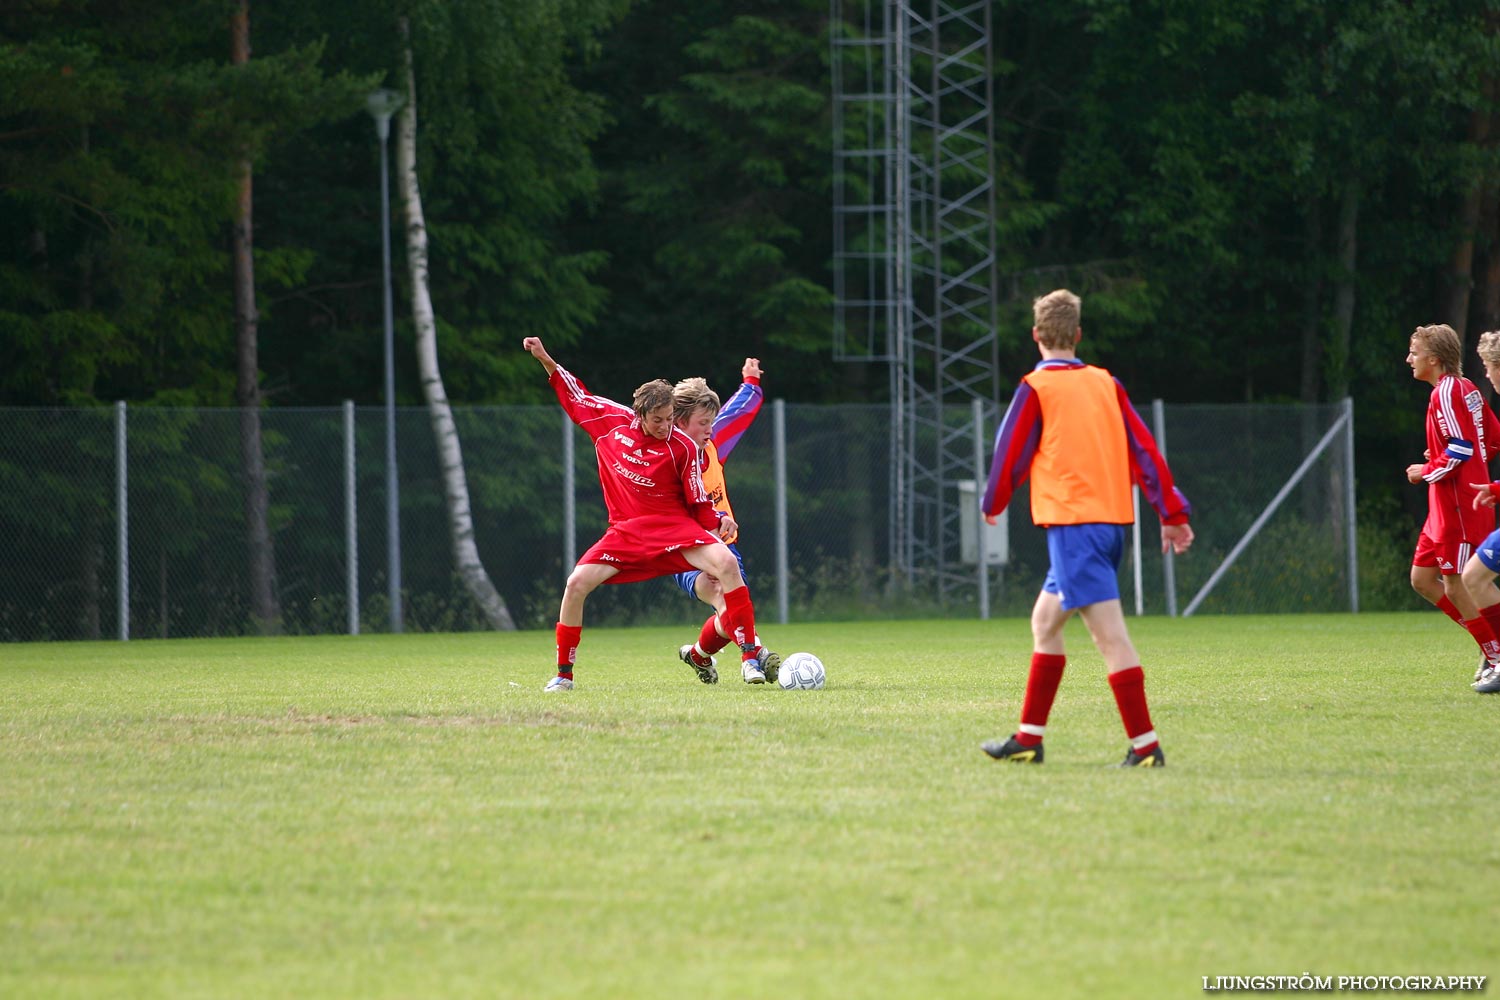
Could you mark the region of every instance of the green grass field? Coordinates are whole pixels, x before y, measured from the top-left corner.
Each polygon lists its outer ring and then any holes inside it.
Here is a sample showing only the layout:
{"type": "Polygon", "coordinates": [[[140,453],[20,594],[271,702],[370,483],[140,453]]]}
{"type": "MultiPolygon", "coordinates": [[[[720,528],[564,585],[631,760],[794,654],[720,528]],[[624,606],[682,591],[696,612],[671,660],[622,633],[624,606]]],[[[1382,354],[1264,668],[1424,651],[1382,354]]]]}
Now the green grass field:
{"type": "Polygon", "coordinates": [[[1113,769],[1127,746],[1099,660],[1080,625],[1069,626],[1072,660],[1051,720],[1044,767],[991,763],[976,744],[1014,729],[1030,646],[1024,620],[768,626],[778,650],[813,649],[829,664],[830,688],[816,693],[698,682],[674,654],[693,629],[586,630],[575,692],[549,696],[551,634],[431,635],[0,646],[0,905],[0,997],[392,997],[1202,997],[1202,978],[1223,975],[1489,975],[1497,971],[1500,698],[1472,694],[1473,644],[1438,614],[1147,619],[1132,622],[1169,768],[1159,771],[1113,769]]]}

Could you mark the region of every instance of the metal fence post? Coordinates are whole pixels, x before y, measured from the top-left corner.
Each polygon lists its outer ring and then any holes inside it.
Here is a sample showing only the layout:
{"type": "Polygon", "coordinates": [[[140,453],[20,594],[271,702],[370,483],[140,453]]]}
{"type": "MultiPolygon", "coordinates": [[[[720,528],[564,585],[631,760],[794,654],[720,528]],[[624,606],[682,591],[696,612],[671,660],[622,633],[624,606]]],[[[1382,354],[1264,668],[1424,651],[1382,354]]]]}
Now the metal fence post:
{"type": "Polygon", "coordinates": [[[118,638],[122,641],[128,641],[130,632],[129,577],[128,478],[127,441],[127,407],[125,401],[116,401],[115,411],[116,481],[117,537],[118,638]]]}
{"type": "Polygon", "coordinates": [[[1359,591],[1356,516],[1354,437],[1354,405],[1351,397],[1345,397],[1341,406],[1346,423],[1344,438],[1345,500],[1347,517],[1346,528],[1347,568],[1349,584],[1350,610],[1356,614],[1359,610],[1359,591]]]}
{"type": "Polygon", "coordinates": [[[984,401],[975,397],[971,402],[973,428],[976,513],[980,523],[975,528],[978,539],[976,563],[978,567],[977,583],[978,587],[979,616],[982,621],[990,618],[990,609],[988,551],[988,537],[984,530],[982,502],[987,486],[987,477],[985,465],[984,401]]]}
{"type": "MultiPolygon", "coordinates": [[[[1175,574],[1174,554],[1168,549],[1163,555],[1164,584],[1166,593],[1167,614],[1175,618],[1178,614],[1175,574]]],[[[1154,427],[1153,431],[1162,459],[1167,459],[1167,443],[1163,401],[1159,398],[1153,400],[1152,407],[1154,427]]]]}
{"type": "Polygon", "coordinates": [[[358,576],[358,544],[355,431],[355,408],[352,400],[344,400],[343,405],[345,505],[346,580],[347,622],[348,635],[359,635],[360,608],[358,576]]]}
{"type": "Polygon", "coordinates": [[[788,566],[787,472],[786,467],[786,424],[784,400],[778,398],[772,402],[773,427],[774,514],[774,526],[778,612],[778,624],[785,624],[789,621],[788,566]]]}

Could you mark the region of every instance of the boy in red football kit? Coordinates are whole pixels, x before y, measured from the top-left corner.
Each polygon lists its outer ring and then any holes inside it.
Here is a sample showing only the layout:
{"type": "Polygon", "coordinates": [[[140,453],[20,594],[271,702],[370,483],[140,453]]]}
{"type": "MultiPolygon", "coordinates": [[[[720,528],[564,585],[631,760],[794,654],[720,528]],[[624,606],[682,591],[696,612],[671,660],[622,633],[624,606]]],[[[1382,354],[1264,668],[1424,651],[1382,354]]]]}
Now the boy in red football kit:
{"type": "Polygon", "coordinates": [[[1488,481],[1488,453],[1500,432],[1500,427],[1475,384],[1462,376],[1461,343],[1450,325],[1419,326],[1410,337],[1407,359],[1414,378],[1433,385],[1426,414],[1426,461],[1405,467],[1409,483],[1427,483],[1428,514],[1414,551],[1410,575],[1413,588],[1470,633],[1490,666],[1500,663],[1500,645],[1496,641],[1497,610],[1483,616],[1461,575],[1474,549],[1495,527],[1493,511],[1475,506],[1465,484],[1488,481]]]}
{"type": "Polygon", "coordinates": [[[703,489],[696,442],[672,424],[672,386],[660,379],[637,388],[631,407],[589,393],[582,383],[550,357],[539,338],[527,337],[522,346],[541,363],[566,413],[593,438],[609,522],[605,535],[581,557],[567,580],[556,627],[558,673],[545,687],[550,693],[574,688],[573,669],[582,628],[584,603],[589,593],[604,583],[636,582],[696,567],[721,580],[730,628],[746,660],[756,659],[754,611],[736,559],[719,537],[736,528],[731,518],[720,518],[703,489]]]}
{"type": "MultiPolygon", "coordinates": [[[[1500,591],[1494,582],[1500,570],[1500,531],[1492,531],[1475,549],[1462,571],[1463,583],[1478,608],[1480,616],[1490,625],[1493,632],[1500,638],[1500,591]]],[[[1480,335],[1477,350],[1491,384],[1500,392],[1500,332],[1491,331],[1480,335]]],[[[1473,686],[1474,691],[1481,694],[1500,693],[1500,671],[1487,660],[1482,661],[1473,686]]],[[[1475,509],[1494,508],[1500,495],[1500,482],[1470,482],[1468,486],[1477,491],[1470,504],[1475,509]]]]}
{"type": "MultiPolygon", "coordinates": [[[[717,510],[732,520],[723,465],[756,417],[764,397],[760,382],[762,371],[758,358],[746,358],[742,370],[742,385],[721,408],[718,396],[702,378],[683,379],[674,386],[674,422],[699,444],[701,450],[700,467],[707,494],[717,510]]],[[[681,646],[678,657],[694,669],[702,683],[717,683],[718,677],[713,656],[731,641],[723,616],[725,606],[722,588],[714,577],[696,569],[674,575],[679,589],[716,609],[702,626],[697,643],[681,646]]],[[[742,661],[742,680],[750,684],[776,683],[781,656],[762,647],[758,662],[742,661]]],[[[723,537],[744,571],[743,557],[736,546],[738,530],[723,537]]]]}
{"type": "Polygon", "coordinates": [[[1050,568],[1032,613],[1033,650],[1019,728],[1010,738],[982,743],[985,752],[999,761],[1043,763],[1043,735],[1066,663],[1062,628],[1075,613],[1081,614],[1109,670],[1109,680],[1130,744],[1121,767],[1161,767],[1166,762],[1149,715],[1140,660],[1129,637],[1119,596],[1118,569],[1123,552],[1125,527],[1134,521],[1131,484],[1136,482],[1161,518],[1162,551],[1186,552],[1195,537],[1188,521],[1191,508],[1119,381],[1104,369],[1084,364],[1075,357],[1080,336],[1081,299],[1064,288],[1035,300],[1033,335],[1042,359],[1020,383],[998,431],[983,507],[987,522],[994,524],[1016,489],[1030,474],[1032,518],[1047,531],[1050,568]]]}

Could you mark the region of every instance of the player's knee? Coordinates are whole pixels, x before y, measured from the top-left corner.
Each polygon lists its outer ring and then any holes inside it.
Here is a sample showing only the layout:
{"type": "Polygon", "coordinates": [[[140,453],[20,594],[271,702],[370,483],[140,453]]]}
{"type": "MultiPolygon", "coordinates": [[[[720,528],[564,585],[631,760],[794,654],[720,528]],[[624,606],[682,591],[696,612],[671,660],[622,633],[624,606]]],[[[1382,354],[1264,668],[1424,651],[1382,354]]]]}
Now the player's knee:
{"type": "Polygon", "coordinates": [[[1056,638],[1061,632],[1065,620],[1057,620],[1050,617],[1033,616],[1031,624],[1034,642],[1040,644],[1056,638]]]}
{"type": "Polygon", "coordinates": [[[570,574],[565,584],[565,595],[571,597],[580,599],[586,597],[596,587],[596,583],[587,576],[577,572],[570,574]]]}
{"type": "Polygon", "coordinates": [[[714,553],[714,559],[713,574],[716,579],[715,586],[730,590],[737,589],[743,582],[737,560],[726,547],[722,553],[714,553]]]}
{"type": "Polygon", "coordinates": [[[1444,592],[1441,584],[1430,576],[1413,570],[1410,577],[1411,586],[1419,594],[1430,601],[1434,601],[1444,592]]]}
{"type": "Polygon", "coordinates": [[[695,592],[702,602],[716,607],[722,599],[722,588],[716,579],[706,574],[700,574],[695,582],[695,592]]]}

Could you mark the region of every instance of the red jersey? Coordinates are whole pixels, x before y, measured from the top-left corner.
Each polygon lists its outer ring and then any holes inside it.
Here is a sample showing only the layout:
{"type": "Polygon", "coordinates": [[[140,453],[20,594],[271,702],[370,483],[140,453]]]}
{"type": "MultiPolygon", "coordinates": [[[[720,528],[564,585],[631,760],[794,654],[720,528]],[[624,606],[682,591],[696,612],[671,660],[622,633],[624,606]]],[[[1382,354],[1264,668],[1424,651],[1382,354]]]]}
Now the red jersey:
{"type": "Polygon", "coordinates": [[[1431,392],[1426,418],[1427,461],[1421,475],[1428,484],[1429,511],[1423,532],[1435,541],[1458,537],[1476,543],[1495,529],[1495,513],[1489,508],[1472,509],[1473,492],[1466,484],[1489,481],[1488,462],[1491,450],[1500,438],[1500,424],[1475,385],[1463,376],[1444,375],[1431,392]]]}
{"type": "Polygon", "coordinates": [[[711,532],[718,529],[719,518],[702,485],[696,441],[674,425],[666,441],[647,435],[632,408],[590,393],[576,377],[559,365],[549,380],[568,416],[594,440],[599,476],[611,526],[639,517],[651,515],[671,515],[690,518],[711,532]]]}

